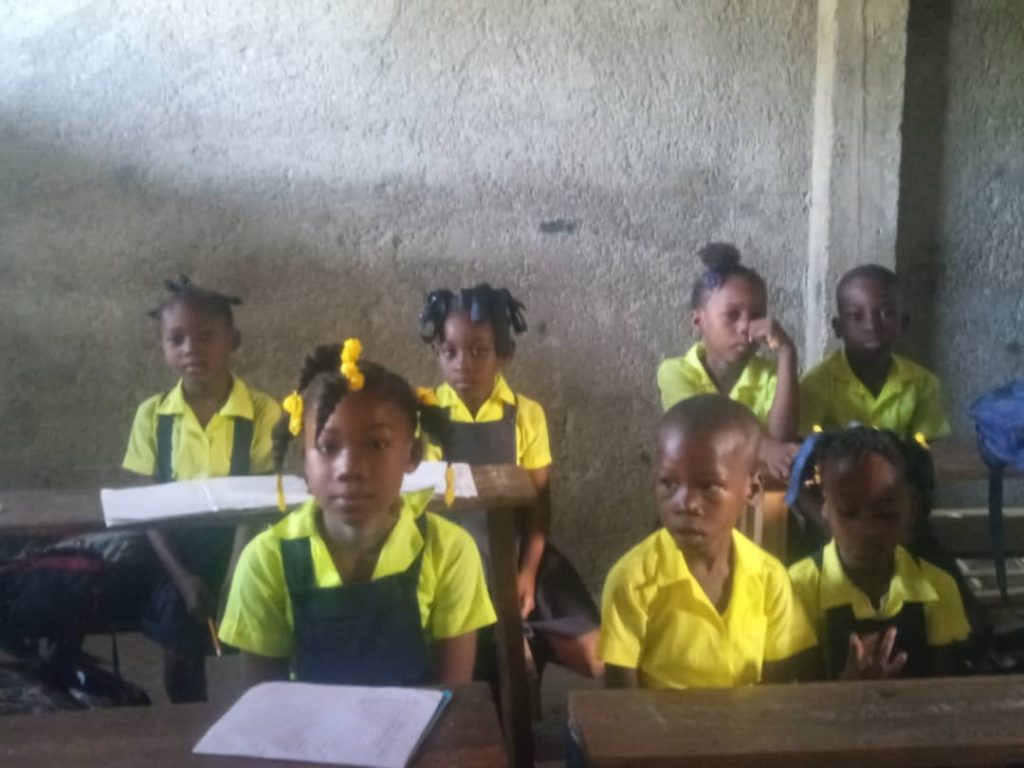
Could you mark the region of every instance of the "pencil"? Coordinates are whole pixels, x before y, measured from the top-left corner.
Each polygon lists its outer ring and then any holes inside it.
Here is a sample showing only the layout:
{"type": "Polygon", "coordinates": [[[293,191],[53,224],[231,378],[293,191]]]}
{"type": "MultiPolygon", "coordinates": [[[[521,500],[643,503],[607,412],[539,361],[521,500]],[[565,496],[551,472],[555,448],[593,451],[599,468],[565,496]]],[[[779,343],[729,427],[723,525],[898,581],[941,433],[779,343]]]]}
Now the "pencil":
{"type": "Polygon", "coordinates": [[[221,657],[223,653],[221,644],[219,640],[217,627],[213,617],[208,617],[207,623],[213,643],[215,651],[217,657],[221,657]]]}

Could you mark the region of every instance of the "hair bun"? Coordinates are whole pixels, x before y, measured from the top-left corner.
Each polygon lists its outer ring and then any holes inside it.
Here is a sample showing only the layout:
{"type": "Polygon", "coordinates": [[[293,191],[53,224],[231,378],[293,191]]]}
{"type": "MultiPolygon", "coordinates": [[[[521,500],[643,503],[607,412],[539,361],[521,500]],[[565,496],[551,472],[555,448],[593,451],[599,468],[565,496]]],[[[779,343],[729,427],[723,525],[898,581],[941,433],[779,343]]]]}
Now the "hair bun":
{"type": "Polygon", "coordinates": [[[741,261],[740,252],[734,244],[723,242],[710,242],[700,249],[698,255],[702,263],[712,272],[727,272],[737,267],[741,261]]]}

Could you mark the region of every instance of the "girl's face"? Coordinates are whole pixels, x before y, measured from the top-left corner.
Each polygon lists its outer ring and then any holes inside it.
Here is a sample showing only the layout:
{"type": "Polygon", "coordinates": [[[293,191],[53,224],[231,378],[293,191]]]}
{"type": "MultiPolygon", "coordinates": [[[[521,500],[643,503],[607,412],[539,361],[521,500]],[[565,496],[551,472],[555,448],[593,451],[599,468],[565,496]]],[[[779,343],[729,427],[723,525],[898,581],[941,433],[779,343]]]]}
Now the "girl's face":
{"type": "Polygon", "coordinates": [[[763,288],[752,280],[740,275],[735,275],[726,279],[724,283],[706,294],[703,306],[693,311],[692,321],[708,351],[728,362],[737,362],[752,354],[756,348],[749,335],[750,322],[766,317],[767,311],[767,300],[763,288]]]}
{"type": "Polygon", "coordinates": [[[829,522],[843,564],[850,572],[879,573],[891,569],[896,548],[903,540],[912,517],[913,493],[902,468],[895,466],[886,458],[872,451],[859,457],[828,462],[822,469],[823,513],[829,522]]]}
{"type": "Polygon", "coordinates": [[[494,388],[496,377],[504,366],[505,360],[497,354],[492,326],[489,322],[473,323],[466,312],[451,312],[445,320],[443,339],[434,345],[443,376],[465,402],[482,403],[489,397],[494,388]]]}
{"type": "Polygon", "coordinates": [[[185,302],[176,302],[166,307],[160,317],[160,334],[161,346],[166,362],[184,381],[187,385],[214,382],[230,374],[230,356],[240,345],[240,333],[222,317],[185,302]]]}
{"type": "Polygon", "coordinates": [[[315,408],[309,408],[303,427],[305,475],[310,490],[325,515],[336,515],[348,526],[360,527],[376,518],[387,516],[394,502],[399,498],[404,474],[414,471],[420,461],[421,445],[415,439],[408,418],[393,401],[372,392],[359,391],[345,395],[328,417],[319,436],[315,435],[315,408]]]}

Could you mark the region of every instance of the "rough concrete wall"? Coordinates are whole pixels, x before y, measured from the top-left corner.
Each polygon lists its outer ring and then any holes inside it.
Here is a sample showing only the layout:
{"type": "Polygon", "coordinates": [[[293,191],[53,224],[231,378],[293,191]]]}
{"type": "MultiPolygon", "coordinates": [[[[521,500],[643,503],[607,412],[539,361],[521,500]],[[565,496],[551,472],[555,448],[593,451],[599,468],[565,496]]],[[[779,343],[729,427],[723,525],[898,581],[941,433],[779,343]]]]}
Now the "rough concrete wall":
{"type": "MultiPolygon", "coordinates": [[[[1024,63],[1024,0],[916,0],[912,7],[909,32],[898,264],[907,284],[907,299],[912,316],[907,350],[939,374],[949,400],[954,432],[969,440],[975,431],[966,410],[976,397],[1014,378],[1024,377],[1024,63]]],[[[943,486],[940,504],[985,504],[984,484],[943,486]]],[[[1024,503],[1024,486],[1012,482],[1007,489],[1009,503],[1024,503]]]]}
{"type": "Polygon", "coordinates": [[[201,0],[55,0],[46,4],[5,4],[0,12],[0,98],[3,238],[0,242],[0,403],[6,435],[0,446],[0,488],[94,484],[119,464],[136,403],[171,384],[143,312],[157,302],[161,278],[182,269],[199,282],[241,293],[244,340],[236,368],[248,381],[277,395],[288,391],[301,356],[313,343],[353,333],[365,339],[369,355],[424,383],[438,379],[431,358],[415,336],[415,318],[424,290],[482,281],[509,286],[526,302],[531,327],[510,373],[515,385],[547,406],[557,465],[555,531],[596,587],[611,561],[649,528],[649,433],[658,408],[653,376],[657,361],[690,343],[683,319],[694,248],[710,238],[733,238],[768,279],[774,308],[791,330],[799,327],[807,234],[805,210],[815,40],[813,0],[760,3],[643,0],[633,3],[517,2],[208,2],[201,0]]]}
{"type": "Polygon", "coordinates": [[[912,322],[909,348],[938,371],[949,395],[955,430],[966,437],[974,433],[966,408],[975,397],[1015,377],[1024,377],[1024,61],[1024,0],[958,0],[924,4],[914,10],[911,39],[918,47],[908,67],[908,101],[899,264],[909,282],[912,322]]]}

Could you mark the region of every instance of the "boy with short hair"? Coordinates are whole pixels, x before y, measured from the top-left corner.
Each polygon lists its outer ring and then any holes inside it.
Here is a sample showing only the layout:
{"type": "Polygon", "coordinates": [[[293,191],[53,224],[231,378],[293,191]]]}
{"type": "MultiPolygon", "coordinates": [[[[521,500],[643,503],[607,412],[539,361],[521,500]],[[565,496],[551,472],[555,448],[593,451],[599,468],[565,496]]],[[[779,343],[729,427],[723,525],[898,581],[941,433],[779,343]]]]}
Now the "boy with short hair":
{"type": "Polygon", "coordinates": [[[721,395],[701,395],[679,402],[667,411],[659,423],[656,486],[661,528],[624,555],[609,573],[603,594],[600,650],[606,666],[606,684],[610,687],[682,688],[687,687],[727,687],[795,677],[797,656],[816,645],[812,629],[793,596],[783,564],[734,529],[741,515],[762,490],[757,468],[761,429],[754,415],[744,406],[721,395]]]}
{"type": "Polygon", "coordinates": [[[839,281],[836,292],[837,317],[833,318],[833,329],[843,342],[843,346],[806,374],[801,381],[801,435],[810,434],[816,425],[827,430],[843,428],[853,422],[881,429],[891,429],[904,441],[919,433],[930,439],[946,436],[951,432],[944,406],[938,379],[925,368],[892,351],[909,323],[909,316],[903,311],[898,275],[881,265],[869,264],[850,269],[839,281]]]}

